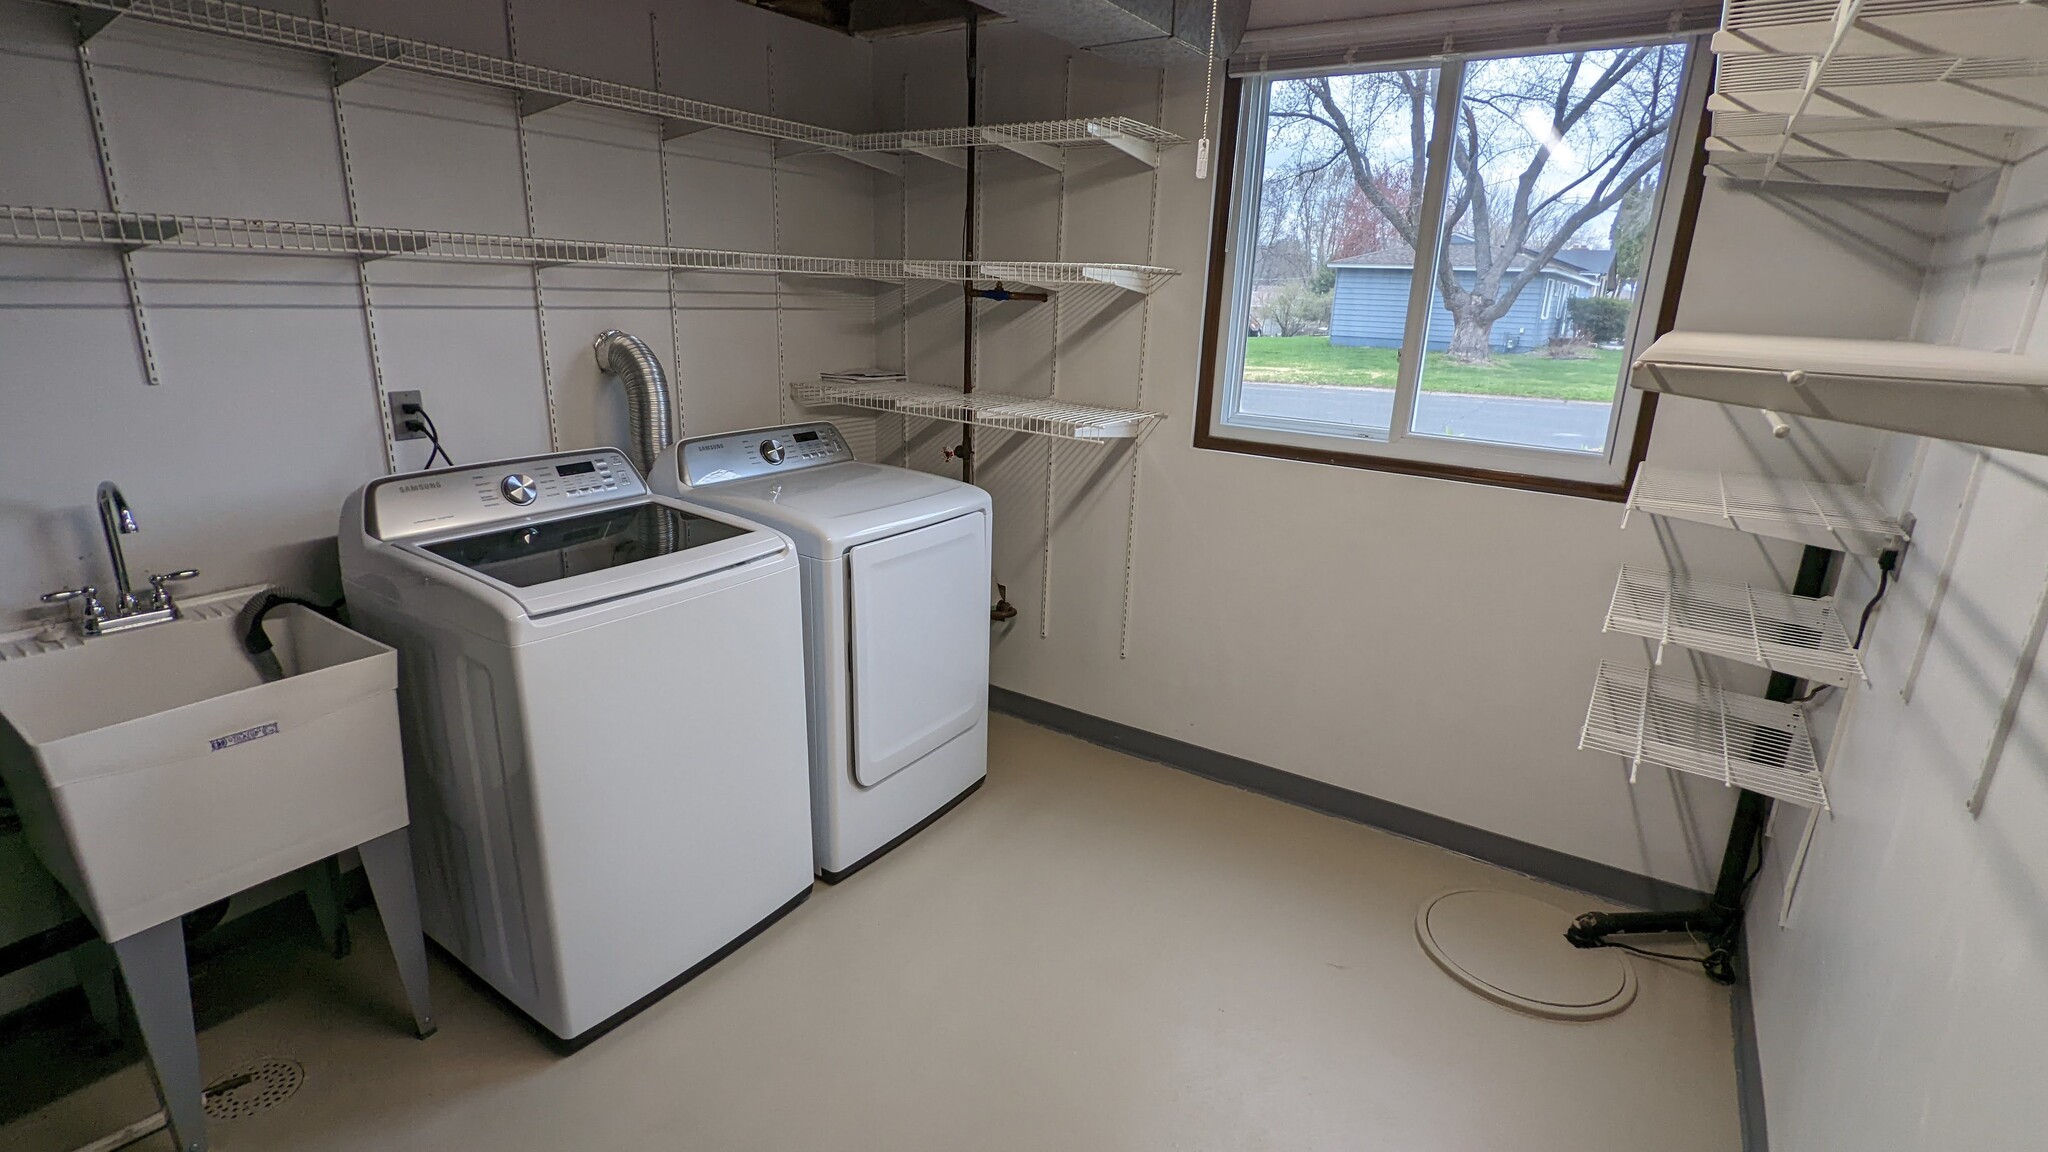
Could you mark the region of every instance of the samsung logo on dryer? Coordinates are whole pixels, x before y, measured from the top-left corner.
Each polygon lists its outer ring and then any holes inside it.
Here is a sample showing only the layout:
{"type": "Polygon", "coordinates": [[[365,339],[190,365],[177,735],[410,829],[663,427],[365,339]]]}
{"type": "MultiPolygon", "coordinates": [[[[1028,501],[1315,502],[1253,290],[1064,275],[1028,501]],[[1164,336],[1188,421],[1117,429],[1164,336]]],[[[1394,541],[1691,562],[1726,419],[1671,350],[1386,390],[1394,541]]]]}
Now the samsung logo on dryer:
{"type": "Polygon", "coordinates": [[[426,490],[439,489],[443,484],[439,481],[425,481],[399,485],[397,491],[407,493],[426,490]]]}

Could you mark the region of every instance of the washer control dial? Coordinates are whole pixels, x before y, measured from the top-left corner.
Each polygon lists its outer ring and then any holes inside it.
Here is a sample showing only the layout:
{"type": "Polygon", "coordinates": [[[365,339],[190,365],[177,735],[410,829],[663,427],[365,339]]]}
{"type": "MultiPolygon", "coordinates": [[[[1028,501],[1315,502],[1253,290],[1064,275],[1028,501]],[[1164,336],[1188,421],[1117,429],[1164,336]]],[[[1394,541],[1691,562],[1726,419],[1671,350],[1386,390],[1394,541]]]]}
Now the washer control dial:
{"type": "Polygon", "coordinates": [[[785,457],[785,449],[779,440],[771,438],[762,441],[759,446],[759,452],[763,460],[771,464],[780,464],[785,457]]]}
{"type": "Polygon", "coordinates": [[[523,506],[533,503],[539,494],[538,487],[532,477],[521,473],[513,473],[502,478],[499,484],[501,493],[511,504],[523,506]]]}

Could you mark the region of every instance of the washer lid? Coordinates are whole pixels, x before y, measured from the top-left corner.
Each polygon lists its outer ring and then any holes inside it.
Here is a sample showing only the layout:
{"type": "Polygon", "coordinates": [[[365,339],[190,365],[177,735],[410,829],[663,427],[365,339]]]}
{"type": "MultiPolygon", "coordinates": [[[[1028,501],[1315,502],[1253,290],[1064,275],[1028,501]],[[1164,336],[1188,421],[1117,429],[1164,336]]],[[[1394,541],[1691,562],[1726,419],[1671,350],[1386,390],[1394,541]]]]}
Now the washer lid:
{"type": "Polygon", "coordinates": [[[788,552],[788,542],[776,532],[708,510],[699,510],[658,498],[641,498],[538,521],[496,525],[481,531],[454,532],[400,544],[511,596],[530,617],[544,616],[677,583],[788,552]]]}
{"type": "Polygon", "coordinates": [[[687,496],[693,502],[715,506],[777,528],[793,537],[802,553],[823,558],[835,557],[850,547],[991,507],[989,495],[980,488],[947,478],[898,467],[860,462],[848,462],[688,489],[687,496]]]}

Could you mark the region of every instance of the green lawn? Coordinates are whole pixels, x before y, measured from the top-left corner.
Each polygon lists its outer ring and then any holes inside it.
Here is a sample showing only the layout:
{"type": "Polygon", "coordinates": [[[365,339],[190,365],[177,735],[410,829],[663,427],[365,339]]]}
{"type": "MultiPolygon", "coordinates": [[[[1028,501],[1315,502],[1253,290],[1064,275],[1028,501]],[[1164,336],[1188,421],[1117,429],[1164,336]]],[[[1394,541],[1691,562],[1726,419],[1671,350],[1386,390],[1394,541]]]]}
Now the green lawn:
{"type": "MultiPolygon", "coordinates": [[[[1539,352],[1496,354],[1488,365],[1457,364],[1441,353],[1428,353],[1422,378],[1425,391],[1611,402],[1620,376],[1622,353],[1618,350],[1594,350],[1588,359],[1551,358],[1539,352]]],[[[1244,377],[1247,381],[1393,388],[1397,362],[1396,349],[1333,346],[1326,336],[1289,337],[1249,337],[1246,342],[1244,377]]]]}

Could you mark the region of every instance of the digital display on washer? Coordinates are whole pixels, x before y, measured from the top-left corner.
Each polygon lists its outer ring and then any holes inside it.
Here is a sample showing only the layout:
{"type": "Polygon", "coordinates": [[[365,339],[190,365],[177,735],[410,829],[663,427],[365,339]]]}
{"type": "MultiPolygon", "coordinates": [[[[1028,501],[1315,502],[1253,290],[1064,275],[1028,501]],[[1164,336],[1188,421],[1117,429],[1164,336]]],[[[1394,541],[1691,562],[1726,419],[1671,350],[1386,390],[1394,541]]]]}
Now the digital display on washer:
{"type": "Polygon", "coordinates": [[[796,442],[803,443],[813,442],[819,439],[819,434],[815,431],[799,431],[793,434],[793,438],[796,442]]]}
{"type": "Polygon", "coordinates": [[[558,476],[567,476],[593,473],[597,467],[593,461],[584,461],[557,464],[555,471],[558,476]]]}
{"type": "Polygon", "coordinates": [[[567,518],[539,524],[524,525],[424,546],[429,552],[514,587],[530,587],[592,572],[615,568],[746,534],[750,530],[652,503],[567,518]]]}

